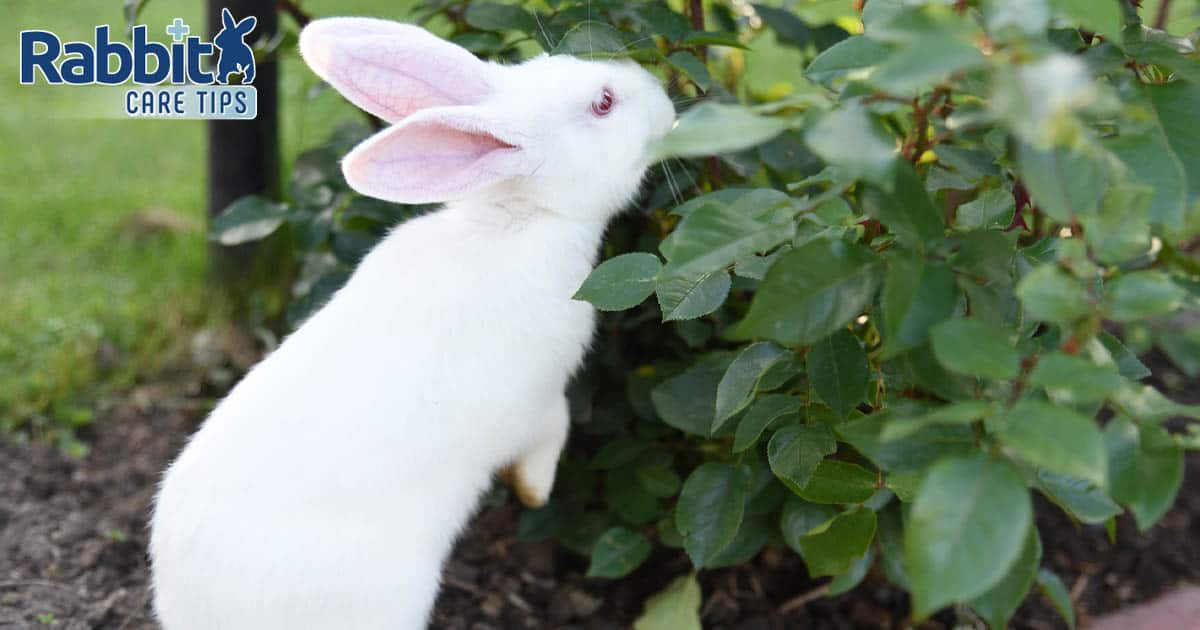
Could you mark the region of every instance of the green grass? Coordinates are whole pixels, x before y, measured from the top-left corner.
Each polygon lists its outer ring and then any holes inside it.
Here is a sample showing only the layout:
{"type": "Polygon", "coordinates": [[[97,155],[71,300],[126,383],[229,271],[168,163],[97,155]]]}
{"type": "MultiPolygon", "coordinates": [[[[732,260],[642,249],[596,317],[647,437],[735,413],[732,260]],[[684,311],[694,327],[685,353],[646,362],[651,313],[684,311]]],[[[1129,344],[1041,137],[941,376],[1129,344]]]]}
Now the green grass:
{"type": "MultiPolygon", "coordinates": [[[[121,1],[52,3],[41,0],[9,0],[0,7],[0,22],[10,27],[0,41],[0,77],[0,130],[0,428],[28,422],[41,427],[87,422],[96,396],[160,367],[170,355],[186,348],[192,329],[221,318],[221,310],[206,287],[205,194],[205,123],[95,118],[98,110],[115,111],[110,91],[87,87],[19,86],[17,29],[50,29],[64,39],[90,40],[95,24],[122,25],[121,1]],[[143,216],[175,216],[175,230],[147,230],[143,216]],[[113,349],[117,362],[96,360],[113,349]]],[[[330,91],[310,100],[307,95],[317,80],[292,53],[285,58],[281,72],[283,156],[288,157],[323,138],[339,123],[359,116],[330,91]]],[[[200,32],[202,2],[149,0],[141,18],[153,35],[165,40],[162,28],[178,15],[200,32]]],[[[406,3],[373,0],[368,2],[306,2],[313,15],[360,14],[399,18],[406,3]]]]}

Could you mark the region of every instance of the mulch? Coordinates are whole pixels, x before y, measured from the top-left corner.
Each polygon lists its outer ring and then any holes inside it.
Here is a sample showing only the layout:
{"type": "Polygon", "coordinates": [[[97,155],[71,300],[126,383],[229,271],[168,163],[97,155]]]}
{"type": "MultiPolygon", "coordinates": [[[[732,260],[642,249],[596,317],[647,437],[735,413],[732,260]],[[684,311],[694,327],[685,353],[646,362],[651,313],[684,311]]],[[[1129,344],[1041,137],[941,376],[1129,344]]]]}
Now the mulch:
{"type": "MultiPolygon", "coordinates": [[[[202,404],[167,387],[142,387],[114,406],[93,427],[91,453],[78,460],[45,445],[0,443],[0,629],[31,628],[138,630],[154,627],[147,591],[146,522],[158,475],[203,415],[202,404]]],[[[612,581],[585,578],[586,560],[546,543],[527,543],[516,540],[517,508],[510,504],[482,511],[466,531],[447,567],[443,588],[433,618],[432,627],[459,630],[526,628],[626,629],[641,611],[644,599],[689,569],[681,553],[663,550],[627,579],[612,581]]],[[[1127,516],[1119,520],[1117,545],[1110,544],[1102,527],[1078,527],[1053,506],[1039,500],[1037,512],[1045,550],[1044,563],[1063,578],[1082,617],[1095,616],[1150,599],[1185,583],[1200,584],[1200,456],[1192,455],[1188,462],[1184,491],[1173,510],[1155,527],[1141,535],[1127,516]]],[[[795,628],[901,628],[907,623],[908,598],[873,571],[859,589],[834,598],[821,597],[822,580],[810,579],[797,555],[770,547],[745,567],[702,573],[705,627],[744,630],[795,628]]],[[[1033,596],[1020,611],[1012,627],[1042,629],[1066,627],[1043,599],[1033,596]]],[[[949,610],[922,624],[921,629],[978,625],[966,611],[949,610]]]]}

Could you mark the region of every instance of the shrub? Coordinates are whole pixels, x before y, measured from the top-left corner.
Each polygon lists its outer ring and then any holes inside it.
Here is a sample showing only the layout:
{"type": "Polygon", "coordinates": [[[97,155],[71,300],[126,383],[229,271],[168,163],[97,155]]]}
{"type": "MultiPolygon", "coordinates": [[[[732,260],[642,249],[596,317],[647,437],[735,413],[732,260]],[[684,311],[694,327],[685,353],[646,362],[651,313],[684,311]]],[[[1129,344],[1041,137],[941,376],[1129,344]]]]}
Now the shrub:
{"type": "MultiPolygon", "coordinates": [[[[613,226],[600,264],[575,296],[604,310],[597,351],[570,389],[575,431],[550,505],[522,514],[519,531],[527,538],[551,538],[590,559],[589,575],[617,579],[637,569],[657,546],[682,549],[698,571],[748,562],[766,545],[784,545],[802,556],[812,576],[831,576],[830,594],[851,590],[873,565],[911,594],[914,618],[962,602],[993,627],[1002,627],[1036,583],[1069,618],[1071,605],[1057,577],[1041,568],[1042,546],[1033,520],[1032,493],[1041,494],[1080,523],[1110,528],[1126,509],[1144,530],[1168,510],[1181,484],[1184,450],[1198,447],[1196,432],[1170,431],[1163,421],[1176,416],[1200,417],[1200,409],[1174,403],[1147,382],[1150,372],[1114,333],[1133,329],[1141,350],[1156,342],[1191,376],[1200,371],[1195,329],[1178,322],[1196,313],[1200,266],[1188,254],[1200,233],[1200,75],[1195,34],[1184,39],[1146,25],[1129,2],[1060,0],[925,2],[868,0],[859,17],[812,2],[792,11],[764,5],[691,2],[682,14],[664,2],[554,1],[519,6],[432,0],[420,8],[424,20],[438,16],[453,40],[484,56],[513,60],[539,46],[547,52],[632,57],[656,69],[689,105],[660,151],[668,158],[636,208],[613,226]]],[[[287,204],[250,199],[235,204],[214,226],[215,237],[233,244],[288,226],[304,271],[288,314],[293,324],[323,301],[386,227],[419,210],[356,197],[340,178],[335,159],[370,130],[364,126],[298,158],[287,204]]],[[[698,627],[695,575],[684,576],[650,601],[640,627],[655,627],[674,605],[687,613],[658,627],[698,627]]]]}

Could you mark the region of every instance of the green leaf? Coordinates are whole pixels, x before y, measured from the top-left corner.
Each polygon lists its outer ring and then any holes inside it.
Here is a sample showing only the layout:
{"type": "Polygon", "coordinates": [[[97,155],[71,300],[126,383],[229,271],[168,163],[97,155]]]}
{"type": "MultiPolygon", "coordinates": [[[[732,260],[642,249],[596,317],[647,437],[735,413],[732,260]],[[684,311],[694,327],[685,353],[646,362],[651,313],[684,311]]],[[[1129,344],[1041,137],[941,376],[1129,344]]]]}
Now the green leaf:
{"type": "Polygon", "coordinates": [[[1005,333],[974,319],[952,319],[935,326],[932,331],[933,349],[937,360],[949,370],[970,376],[992,379],[1013,379],[1018,375],[1020,366],[1019,356],[1005,333]]]}
{"type": "Polygon", "coordinates": [[[865,398],[870,372],[866,354],[859,340],[850,330],[844,328],[813,344],[807,357],[809,379],[813,388],[823,401],[840,417],[846,417],[865,398]]]}
{"type": "Polygon", "coordinates": [[[210,238],[225,246],[232,246],[263,239],[275,232],[285,221],[288,210],[287,204],[273,202],[261,196],[251,195],[236,199],[215,219],[210,227],[210,238]]]}
{"type": "Polygon", "coordinates": [[[902,95],[911,95],[945,81],[951,74],[970,70],[985,64],[985,58],[971,42],[958,36],[934,36],[925,38],[919,43],[906,45],[893,52],[872,72],[869,82],[887,93],[902,95]]]}
{"type": "Polygon", "coordinates": [[[728,295],[731,285],[731,279],[728,271],[721,270],[694,276],[674,276],[661,281],[656,288],[656,292],[660,308],[663,314],[663,321],[674,321],[695,319],[711,313],[721,306],[728,295]]]}
{"type": "Polygon", "coordinates": [[[1141,256],[1150,249],[1151,240],[1149,204],[1154,190],[1144,186],[1120,183],[1108,189],[1097,213],[1083,218],[1084,237],[1098,262],[1113,264],[1121,263],[1141,256]]]}
{"type": "Polygon", "coordinates": [[[601,310],[610,311],[624,310],[638,305],[654,292],[658,274],[663,266],[656,255],[645,253],[631,253],[618,256],[605,261],[594,269],[574,296],[575,299],[588,301],[601,310]]]}
{"type": "Polygon", "coordinates": [[[1015,405],[996,425],[996,433],[1005,445],[1011,449],[1023,460],[1039,468],[1090,481],[1101,487],[1105,486],[1107,467],[1103,438],[1094,421],[1063,407],[1033,400],[1024,400],[1015,405]]]}
{"type": "Polygon", "coordinates": [[[681,374],[675,376],[656,386],[651,392],[651,400],[656,411],[666,424],[693,435],[708,436],[714,423],[716,389],[728,366],[735,357],[732,353],[715,353],[707,356],[681,374]]]}
{"type": "Polygon", "coordinates": [[[705,102],[688,110],[678,118],[676,126],[664,137],[649,149],[649,162],[656,162],[671,157],[701,157],[735,152],[751,148],[772,139],[789,127],[789,122],[781,118],[761,116],[744,106],[711,102],[705,102]]]}
{"type": "Polygon", "coordinates": [[[1170,277],[1160,271],[1145,270],[1125,274],[1108,284],[1103,301],[1107,318],[1120,322],[1128,322],[1171,313],[1179,309],[1187,292],[1173,282],[1170,277]]]}
{"type": "Polygon", "coordinates": [[[854,561],[848,571],[834,577],[828,584],[827,597],[834,597],[848,592],[860,585],[873,565],[875,556],[874,547],[869,547],[866,554],[861,558],[854,561]]]}
{"type": "Polygon", "coordinates": [[[635,620],[633,626],[634,630],[702,630],[700,617],[701,597],[701,589],[693,573],[676,579],[662,591],[652,596],[646,600],[643,613],[635,620]]]}
{"type": "Polygon", "coordinates": [[[792,12],[763,4],[753,4],[754,9],[765,24],[775,31],[779,43],[802,48],[807,46],[812,39],[812,32],[808,25],[792,12]]]}
{"type": "Polygon", "coordinates": [[[1104,438],[1107,451],[1112,497],[1131,510],[1140,529],[1144,531],[1160,519],[1173,504],[1183,479],[1184,460],[1182,450],[1163,428],[1156,426],[1136,425],[1122,416],[1109,421],[1104,430],[1104,438]]]}
{"type": "Polygon", "coordinates": [[[1058,222],[1070,223],[1080,216],[1093,213],[1105,189],[1106,177],[1105,168],[1098,160],[1078,149],[1055,148],[1047,149],[1036,148],[1026,143],[1018,143],[1016,154],[1019,173],[1036,206],[1058,222]]]}
{"type": "Polygon", "coordinates": [[[1020,475],[1008,462],[981,454],[966,458],[945,460],[932,467],[919,488],[911,509],[905,533],[905,565],[912,588],[914,616],[921,618],[952,602],[969,600],[983,594],[1000,582],[1018,560],[1033,524],[1031,500],[1020,475]]]}
{"type": "Polygon", "coordinates": [[[1194,419],[1200,419],[1200,405],[1189,405],[1178,403],[1167,398],[1153,386],[1143,385],[1130,385],[1119,390],[1113,398],[1116,407],[1134,419],[1143,423],[1158,424],[1173,417],[1179,416],[1194,419]]]}
{"type": "Polygon", "coordinates": [[[783,505],[780,522],[780,529],[784,542],[797,553],[801,553],[800,540],[838,515],[837,509],[830,505],[813,503],[806,501],[795,495],[789,495],[783,505]]]}
{"type": "Polygon", "coordinates": [[[763,432],[778,419],[789,414],[798,414],[802,402],[796,397],[780,394],[772,394],[761,398],[754,403],[740,421],[734,437],[733,452],[739,453],[755,445],[763,432]]]}
{"type": "Polygon", "coordinates": [[[554,47],[550,54],[557,55],[562,54],[585,57],[599,56],[610,57],[625,51],[626,47],[618,30],[606,23],[595,21],[584,21],[578,23],[565,33],[560,41],[554,47]]]}
{"type": "Polygon", "coordinates": [[[907,438],[927,427],[938,425],[958,425],[969,424],[977,420],[991,416],[996,409],[993,405],[982,401],[974,400],[967,400],[936,408],[928,413],[910,418],[896,418],[887,422],[879,436],[882,441],[891,441],[907,438]]]}
{"type": "Polygon", "coordinates": [[[500,32],[511,31],[519,31],[525,33],[531,33],[537,28],[537,24],[532,14],[518,6],[499,4],[487,2],[474,2],[468,5],[464,16],[468,24],[480,30],[500,32]]]}
{"type": "Polygon", "coordinates": [[[1015,201],[1011,191],[1001,188],[994,188],[982,192],[975,200],[959,206],[956,212],[956,225],[961,228],[972,229],[989,229],[1006,228],[1012,221],[1015,211],[1015,201]]]}
{"type": "Polygon", "coordinates": [[[887,58],[888,48],[862,35],[850,36],[821,52],[809,65],[804,74],[811,80],[827,85],[836,79],[847,76],[852,77],[865,74],[867,70],[887,58]]]}
{"type": "Polygon", "coordinates": [[[954,275],[946,265],[919,257],[907,258],[896,257],[891,260],[884,282],[881,298],[884,328],[884,340],[883,359],[893,357],[923,345],[928,338],[931,327],[949,317],[957,305],[959,293],[954,275]]]}
{"type": "Polygon", "coordinates": [[[748,562],[761,551],[772,538],[772,532],[765,518],[760,515],[752,517],[748,512],[733,541],[710,561],[708,568],[721,568],[742,565],[748,562]]]}
{"type": "Polygon", "coordinates": [[[924,423],[914,428],[905,430],[903,435],[884,439],[885,434],[897,422],[903,422],[909,419],[891,420],[891,412],[877,412],[838,424],[835,429],[839,437],[849,444],[883,470],[894,471],[921,469],[944,457],[968,454],[976,450],[973,429],[962,423],[949,423],[927,422],[926,419],[936,417],[938,413],[953,414],[956,408],[944,408],[915,420],[924,423]]]}
{"type": "Polygon", "coordinates": [[[1036,579],[1042,556],[1042,546],[1036,527],[1030,527],[1025,542],[1015,563],[1005,577],[997,584],[981,595],[971,600],[970,605],[988,624],[990,628],[999,629],[1007,628],[1011,618],[1028,594],[1036,579]]]}
{"type": "Polygon", "coordinates": [[[814,342],[833,332],[858,315],[870,302],[875,292],[877,259],[873,253],[860,245],[838,240],[819,239],[809,242],[785,254],[773,265],[760,285],[746,317],[729,332],[738,338],[762,337],[790,347],[814,342]]]}
{"type": "Polygon", "coordinates": [[[1151,375],[1151,371],[1116,337],[1105,331],[1101,331],[1098,336],[1099,341],[1110,354],[1117,365],[1119,374],[1123,377],[1135,380],[1139,380],[1151,375]]]}
{"type": "Polygon", "coordinates": [[[800,497],[815,503],[836,504],[859,503],[868,500],[876,491],[877,474],[855,464],[838,460],[825,459],[821,461],[812,473],[807,485],[798,490],[793,489],[800,497]]]}
{"type": "Polygon", "coordinates": [[[866,556],[874,536],[876,528],[876,514],[868,508],[860,506],[843,512],[820,526],[810,534],[803,536],[798,540],[799,550],[812,577],[843,574],[848,571],[855,562],[866,556]]]}
{"type": "Polygon", "coordinates": [[[1068,404],[1095,402],[1103,400],[1119,389],[1123,382],[1114,365],[1102,366],[1083,358],[1056,352],[1042,357],[1031,374],[1029,381],[1031,385],[1042,387],[1056,400],[1068,404]]]}
{"type": "MultiPolygon", "coordinates": [[[[1200,199],[1200,126],[1195,124],[1195,104],[1200,101],[1200,84],[1188,81],[1175,81],[1162,85],[1149,85],[1144,87],[1150,98],[1167,142],[1185,169],[1187,178],[1188,205],[1194,206],[1200,199]]],[[[1139,169],[1134,169],[1134,173],[1141,173],[1139,169]]]]}
{"type": "Polygon", "coordinates": [[[813,152],[830,165],[837,167],[852,179],[863,179],[881,186],[890,187],[892,169],[897,163],[897,146],[895,140],[860,102],[855,101],[844,104],[839,108],[825,114],[805,134],[805,141],[813,152]]]}
{"type": "Polygon", "coordinates": [[[1090,524],[1100,524],[1123,512],[1122,508],[1092,482],[1059,474],[1046,470],[1039,470],[1037,474],[1038,486],[1046,497],[1079,521],[1090,524]]]}
{"type": "Polygon", "coordinates": [[[668,261],[662,275],[666,277],[691,276],[723,270],[740,257],[765,252],[792,238],[795,232],[795,224],[791,222],[781,225],[758,219],[745,212],[740,212],[725,204],[709,203],[687,213],[667,239],[661,244],[660,249],[668,261]]]}
{"type": "Polygon", "coordinates": [[[622,527],[615,527],[605,532],[596,543],[591,554],[591,558],[586,577],[618,578],[626,576],[643,563],[649,555],[652,549],[651,543],[644,535],[622,527]]]}
{"type": "Polygon", "coordinates": [[[708,462],[695,469],[685,482],[676,507],[676,526],[684,538],[684,548],[695,567],[703,568],[732,542],[742,521],[745,497],[750,481],[750,470],[745,466],[708,462]]]}
{"type": "Polygon", "coordinates": [[[702,91],[706,91],[712,86],[712,79],[705,64],[692,53],[684,51],[679,51],[671,54],[668,58],[669,63],[680,71],[702,91]]]}
{"type": "Polygon", "coordinates": [[[1038,267],[1024,277],[1018,285],[1016,293],[1021,300],[1027,314],[1034,319],[1060,323],[1068,323],[1085,316],[1091,312],[1092,308],[1088,293],[1080,281],[1062,270],[1055,264],[1047,264],[1038,267]]]}
{"type": "Polygon", "coordinates": [[[886,188],[889,192],[872,190],[864,196],[864,207],[868,214],[877,219],[896,235],[898,240],[918,249],[924,248],[925,244],[941,239],[945,230],[941,213],[933,204],[921,180],[911,166],[905,163],[896,166],[892,171],[892,177],[886,188]]]}
{"type": "Polygon", "coordinates": [[[1121,42],[1122,19],[1118,3],[1114,0],[1048,0],[1055,14],[1074,24],[1104,36],[1106,40],[1116,43],[1121,42]]]}
{"type": "Polygon", "coordinates": [[[836,452],[836,443],[829,428],[823,425],[791,425],[782,428],[775,432],[768,445],[768,459],[771,469],[775,475],[795,492],[807,485],[810,481],[814,472],[825,456],[836,452]]]}
{"type": "Polygon", "coordinates": [[[716,397],[716,422],[711,430],[715,433],[725,421],[748,405],[756,391],[758,382],[771,367],[787,356],[787,351],[769,342],[760,342],[751,345],[742,350],[730,365],[718,386],[716,397]]]}
{"type": "MultiPolygon", "coordinates": [[[[1109,140],[1105,144],[1137,178],[1142,183],[1150,187],[1151,193],[1149,212],[1153,222],[1177,228],[1183,224],[1188,197],[1188,180],[1185,166],[1172,149],[1168,138],[1160,125],[1137,132],[1123,134],[1109,140]]],[[[1193,184],[1200,187],[1200,179],[1196,179],[1193,184]]],[[[1200,135],[1196,140],[1200,145],[1200,135]]]]}
{"type": "Polygon", "coordinates": [[[1048,569],[1040,569],[1037,576],[1037,584],[1042,593],[1061,616],[1071,630],[1076,627],[1074,608],[1072,599],[1067,589],[1059,577],[1048,569]]]}

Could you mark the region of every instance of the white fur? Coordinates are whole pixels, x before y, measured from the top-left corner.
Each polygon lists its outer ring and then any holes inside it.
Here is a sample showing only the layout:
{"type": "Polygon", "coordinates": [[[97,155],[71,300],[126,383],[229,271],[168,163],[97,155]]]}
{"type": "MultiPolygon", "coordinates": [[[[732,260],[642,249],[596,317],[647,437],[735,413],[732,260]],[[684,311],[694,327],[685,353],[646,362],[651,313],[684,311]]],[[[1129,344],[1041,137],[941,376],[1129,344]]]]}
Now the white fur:
{"type": "MultiPolygon", "coordinates": [[[[416,629],[425,626],[436,594],[442,563],[496,469],[514,462],[538,501],[547,498],[568,425],[564,387],[583,357],[593,332],[593,309],[570,298],[591,270],[606,221],[634,195],[645,168],[645,143],[667,131],[672,118],[670,103],[653,77],[633,65],[542,57],[512,68],[480,63],[491,91],[470,108],[488,113],[487,132],[513,134],[523,158],[519,169],[465,191],[443,209],[405,223],[390,233],[363,261],[343,290],[246,376],[217,407],[165,475],[153,515],[151,545],[155,609],[166,630],[416,629]],[[605,84],[617,92],[618,106],[608,118],[592,117],[589,103],[605,84]]],[[[354,38],[396,27],[375,20],[333,19],[313,23],[341,34],[337,47],[320,48],[322,65],[339,63],[336,51],[354,47],[354,38]]],[[[357,83],[359,92],[385,88],[389,78],[357,83]]],[[[413,37],[422,46],[450,46],[425,34],[413,37]]],[[[424,109],[420,116],[462,105],[424,109]]]]}

